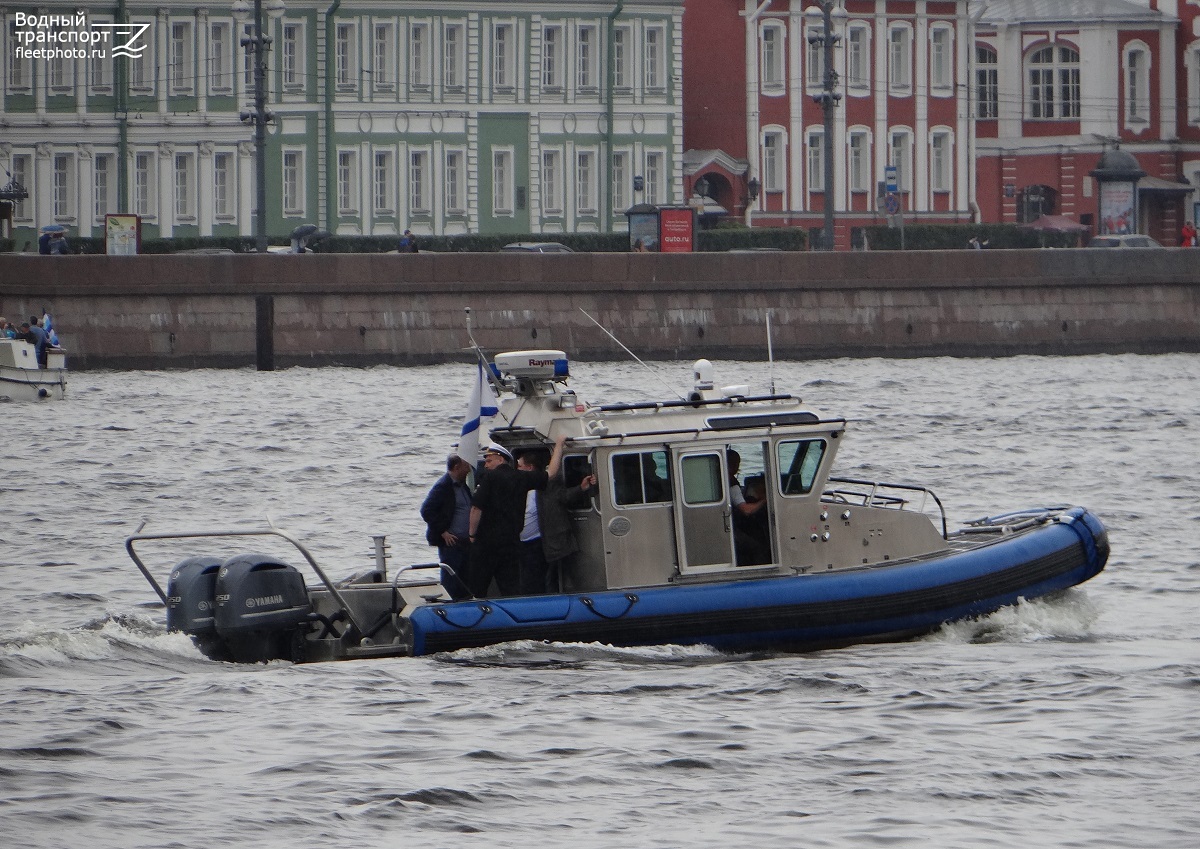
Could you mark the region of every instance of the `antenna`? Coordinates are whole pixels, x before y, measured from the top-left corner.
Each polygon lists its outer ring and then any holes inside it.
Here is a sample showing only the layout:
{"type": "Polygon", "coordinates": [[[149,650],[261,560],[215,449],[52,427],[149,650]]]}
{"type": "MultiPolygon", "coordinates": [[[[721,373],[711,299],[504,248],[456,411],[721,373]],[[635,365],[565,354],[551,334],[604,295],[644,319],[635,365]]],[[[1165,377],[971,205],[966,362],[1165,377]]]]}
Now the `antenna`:
{"type": "Polygon", "coordinates": [[[680,398],[682,400],[687,400],[681,395],[665,381],[659,373],[650,367],[640,359],[612,333],[580,306],[580,311],[590,320],[615,342],[640,365],[653,373],[667,387],[668,391],[680,398]]]}
{"type": "Polygon", "coordinates": [[[470,348],[474,350],[483,369],[489,380],[490,384],[498,397],[503,394],[504,388],[489,364],[487,357],[474,338],[471,327],[471,308],[468,306],[464,308],[467,333],[470,344],[470,348]]]}
{"type": "Polygon", "coordinates": [[[772,395],[776,393],[773,371],[773,350],[771,321],[773,310],[769,309],[766,312],[766,325],[769,373],[769,390],[772,395]]]}

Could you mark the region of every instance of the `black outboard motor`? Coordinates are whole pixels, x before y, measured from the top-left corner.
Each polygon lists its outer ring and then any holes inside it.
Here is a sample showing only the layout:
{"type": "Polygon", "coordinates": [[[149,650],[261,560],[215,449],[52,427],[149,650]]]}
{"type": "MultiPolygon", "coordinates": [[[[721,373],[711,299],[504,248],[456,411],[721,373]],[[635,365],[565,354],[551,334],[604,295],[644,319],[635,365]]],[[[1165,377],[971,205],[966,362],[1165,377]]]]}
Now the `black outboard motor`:
{"type": "Polygon", "coordinates": [[[235,662],[264,662],[274,659],[293,659],[292,645],[299,625],[306,621],[311,611],[311,604],[302,576],[295,568],[276,559],[257,554],[241,554],[228,559],[219,569],[215,589],[215,628],[235,662]]]}
{"type": "Polygon", "coordinates": [[[167,625],[169,631],[185,633],[192,637],[198,648],[211,659],[228,660],[228,655],[217,632],[214,615],[217,574],[222,562],[220,558],[209,556],[194,556],[181,561],[171,572],[167,586],[167,625]]]}

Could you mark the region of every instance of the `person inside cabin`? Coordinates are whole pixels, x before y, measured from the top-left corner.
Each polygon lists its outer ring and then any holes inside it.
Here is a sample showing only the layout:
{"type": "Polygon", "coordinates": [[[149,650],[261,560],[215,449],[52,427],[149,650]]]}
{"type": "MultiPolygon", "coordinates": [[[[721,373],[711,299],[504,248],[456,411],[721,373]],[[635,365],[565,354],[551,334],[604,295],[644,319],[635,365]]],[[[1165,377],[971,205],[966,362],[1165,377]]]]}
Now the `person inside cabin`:
{"type": "Polygon", "coordinates": [[[37,324],[35,319],[33,324],[23,323],[17,338],[23,339],[34,345],[36,358],[39,366],[45,368],[47,364],[47,357],[48,337],[44,330],[37,324]]]}
{"type": "Polygon", "coordinates": [[[469,534],[469,522],[471,506],[471,493],[466,483],[471,467],[468,462],[454,453],[447,458],[445,472],[429,491],[420,509],[420,515],[427,525],[426,539],[429,545],[437,547],[440,563],[450,568],[443,571],[443,584],[454,598],[469,597],[467,582],[470,549],[469,534]]]}
{"type": "Polygon", "coordinates": [[[500,595],[512,595],[520,592],[520,535],[525,523],[526,494],[531,490],[544,490],[550,478],[558,474],[566,436],[560,436],[555,442],[548,467],[542,471],[521,471],[513,467],[514,458],[508,449],[500,445],[493,445],[486,449],[484,460],[485,469],[473,495],[469,522],[470,560],[467,583],[472,594],[477,598],[486,597],[494,580],[500,595]]]}
{"type": "MultiPolygon", "coordinates": [[[[579,549],[568,510],[587,508],[596,480],[595,475],[586,475],[578,486],[568,487],[559,476],[550,477],[543,490],[531,490],[527,493],[523,528],[520,534],[520,556],[519,591],[522,596],[560,591],[563,573],[570,559],[579,549]]],[[[517,469],[526,472],[546,471],[548,457],[543,449],[532,449],[521,453],[517,460],[517,469]]]]}
{"type": "Polygon", "coordinates": [[[765,544],[765,539],[755,532],[760,525],[765,531],[765,522],[767,501],[764,497],[757,500],[748,499],[738,476],[741,460],[739,452],[731,448],[726,451],[729,480],[730,502],[734,519],[734,539],[737,558],[737,565],[742,566],[764,564],[770,562],[769,546],[765,544]]]}

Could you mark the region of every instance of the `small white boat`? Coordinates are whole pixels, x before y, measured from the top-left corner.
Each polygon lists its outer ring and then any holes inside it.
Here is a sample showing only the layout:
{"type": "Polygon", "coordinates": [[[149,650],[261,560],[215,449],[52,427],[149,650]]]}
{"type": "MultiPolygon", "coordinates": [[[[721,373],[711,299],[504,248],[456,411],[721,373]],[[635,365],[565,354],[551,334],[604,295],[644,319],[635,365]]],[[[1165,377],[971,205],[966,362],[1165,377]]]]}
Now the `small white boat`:
{"type": "Polygon", "coordinates": [[[0,401],[13,401],[47,399],[63,400],[66,388],[66,353],[60,348],[49,348],[47,356],[47,365],[44,369],[38,365],[34,344],[18,339],[0,339],[0,401]]]}

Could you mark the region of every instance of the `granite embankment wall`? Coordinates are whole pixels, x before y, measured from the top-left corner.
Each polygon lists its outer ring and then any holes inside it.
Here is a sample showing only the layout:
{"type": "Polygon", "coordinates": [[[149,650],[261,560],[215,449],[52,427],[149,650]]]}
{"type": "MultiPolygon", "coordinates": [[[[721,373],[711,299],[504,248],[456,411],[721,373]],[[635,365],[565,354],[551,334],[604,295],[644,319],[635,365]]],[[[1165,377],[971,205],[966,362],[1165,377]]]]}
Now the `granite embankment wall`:
{"type": "Polygon", "coordinates": [[[275,365],[316,364],[423,363],[467,358],[464,308],[469,307],[477,341],[489,351],[535,348],[559,348],[580,359],[623,358],[627,355],[583,313],[589,313],[644,359],[766,357],[765,314],[771,310],[776,357],[1056,354],[1200,350],[1200,250],[1072,250],[652,255],[623,254],[527,255],[494,254],[342,255],[186,255],[133,257],[0,255],[0,313],[13,321],[49,309],[75,368],[152,368],[249,365],[256,360],[256,309],[271,308],[275,365]]]}

